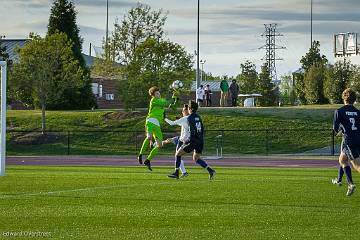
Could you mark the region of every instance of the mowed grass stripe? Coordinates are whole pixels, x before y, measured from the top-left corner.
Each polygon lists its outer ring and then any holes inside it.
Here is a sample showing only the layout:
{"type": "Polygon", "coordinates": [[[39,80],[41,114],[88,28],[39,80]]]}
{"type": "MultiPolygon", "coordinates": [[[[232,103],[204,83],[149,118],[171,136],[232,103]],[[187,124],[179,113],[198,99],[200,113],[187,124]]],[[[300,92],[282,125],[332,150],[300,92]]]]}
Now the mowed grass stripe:
{"type": "Polygon", "coordinates": [[[10,166],[5,177],[1,178],[0,189],[2,194],[30,193],[108,186],[128,186],[111,189],[97,189],[86,191],[64,192],[55,194],[7,199],[0,199],[0,232],[25,230],[50,231],[54,239],[169,239],[173,238],[206,239],[359,239],[359,234],[355,231],[344,231],[344,226],[349,226],[360,220],[359,212],[360,198],[357,192],[350,198],[345,196],[346,188],[331,185],[329,180],[336,175],[336,169],[276,169],[254,168],[217,168],[218,173],[216,181],[208,182],[206,172],[199,168],[189,168],[190,178],[176,181],[165,176],[173,169],[162,167],[156,168],[155,172],[151,173],[140,167],[23,167],[10,166]],[[341,222],[341,226],[337,224],[333,222],[341,222]]]}

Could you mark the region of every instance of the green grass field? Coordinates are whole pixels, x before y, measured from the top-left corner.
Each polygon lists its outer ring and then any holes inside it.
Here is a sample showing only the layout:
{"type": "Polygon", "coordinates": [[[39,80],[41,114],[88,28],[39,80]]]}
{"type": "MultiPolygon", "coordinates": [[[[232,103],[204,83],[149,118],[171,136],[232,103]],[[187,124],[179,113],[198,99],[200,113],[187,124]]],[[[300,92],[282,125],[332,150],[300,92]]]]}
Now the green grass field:
{"type": "MultiPolygon", "coordinates": [[[[201,108],[200,112],[206,129],[205,140],[205,154],[214,154],[216,145],[214,139],[218,134],[223,134],[224,154],[269,154],[300,153],[310,150],[330,146],[332,142],[332,135],[331,131],[333,112],[340,105],[325,105],[323,106],[279,107],[259,108],[201,108]]],[[[62,131],[50,133],[45,137],[38,133],[10,132],[7,137],[7,155],[64,155],[68,154],[77,155],[123,155],[134,154],[138,151],[144,137],[145,112],[103,111],[93,112],[47,111],[47,131],[62,131]]],[[[9,111],[7,121],[9,131],[39,131],[41,123],[41,111],[9,111]]],[[[164,123],[164,131],[179,132],[179,128],[172,128],[164,123]]],[[[172,112],[167,115],[173,119],[180,114],[172,112]]],[[[161,152],[167,154],[172,153],[173,149],[169,148],[161,152]]],[[[341,141],[338,137],[337,142],[341,141]]]]}
{"type": "Polygon", "coordinates": [[[338,187],[330,184],[330,179],[336,175],[336,169],[273,169],[251,168],[217,168],[217,178],[211,182],[207,180],[207,174],[200,168],[189,168],[190,177],[179,180],[169,179],[165,176],[172,169],[163,167],[151,173],[142,168],[128,167],[39,167],[9,166],[5,177],[1,177],[0,192],[0,239],[14,239],[4,235],[23,231],[46,232],[49,237],[56,239],[228,239],[322,239],[326,240],[339,239],[360,239],[360,234],[356,227],[360,219],[360,194],[356,191],[352,197],[345,197],[346,187],[338,187]]]}

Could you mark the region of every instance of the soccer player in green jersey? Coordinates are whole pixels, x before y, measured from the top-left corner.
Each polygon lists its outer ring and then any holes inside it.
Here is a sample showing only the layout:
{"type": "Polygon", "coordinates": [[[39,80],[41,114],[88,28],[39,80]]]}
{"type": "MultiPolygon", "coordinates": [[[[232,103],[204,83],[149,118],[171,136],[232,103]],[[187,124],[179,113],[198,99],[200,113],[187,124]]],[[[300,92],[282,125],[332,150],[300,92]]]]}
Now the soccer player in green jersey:
{"type": "Polygon", "coordinates": [[[163,123],[165,110],[168,108],[174,108],[177,102],[178,98],[175,91],[172,97],[172,101],[169,101],[164,98],[162,98],[158,87],[153,86],[149,90],[149,94],[151,97],[148,113],[146,120],[145,125],[146,136],[144,140],[141,148],[138,157],[139,164],[143,164],[142,156],[146,151],[149,147],[153,136],[156,142],[156,145],[151,151],[144,162],[144,166],[145,164],[151,172],[152,170],[151,165],[151,161],[158,152],[163,145],[162,143],[163,139],[163,135],[161,129],[161,124],[163,123]]]}

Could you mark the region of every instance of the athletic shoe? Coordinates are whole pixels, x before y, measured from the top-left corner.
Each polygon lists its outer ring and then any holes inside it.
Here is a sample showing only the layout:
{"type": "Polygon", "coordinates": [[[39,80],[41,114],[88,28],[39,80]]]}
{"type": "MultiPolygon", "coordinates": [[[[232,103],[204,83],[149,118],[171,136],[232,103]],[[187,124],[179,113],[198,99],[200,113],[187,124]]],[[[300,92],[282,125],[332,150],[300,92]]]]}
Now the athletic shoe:
{"type": "Polygon", "coordinates": [[[338,180],[339,179],[335,178],[331,180],[332,184],[337,185],[340,187],[341,185],[342,187],[342,182],[338,182],[338,180]]]}
{"type": "Polygon", "coordinates": [[[152,171],[150,160],[146,159],[144,162],[144,165],[148,167],[147,168],[151,171],[152,171]]]}
{"type": "Polygon", "coordinates": [[[180,178],[184,178],[189,176],[190,175],[186,172],[184,173],[180,176],[180,178]]]}
{"type": "Polygon", "coordinates": [[[210,170],[209,171],[209,180],[213,180],[215,175],[216,175],[216,171],[212,169],[210,170]]]}
{"type": "Polygon", "coordinates": [[[142,159],[142,155],[140,153],[137,158],[140,165],[144,164],[143,163],[142,159]]]}
{"type": "Polygon", "coordinates": [[[348,190],[346,194],[347,196],[351,196],[355,190],[356,189],[356,185],[352,184],[351,183],[348,187],[348,190]]]}
{"type": "Polygon", "coordinates": [[[169,178],[172,178],[179,179],[179,173],[180,172],[176,171],[175,172],[168,175],[169,178]]]}

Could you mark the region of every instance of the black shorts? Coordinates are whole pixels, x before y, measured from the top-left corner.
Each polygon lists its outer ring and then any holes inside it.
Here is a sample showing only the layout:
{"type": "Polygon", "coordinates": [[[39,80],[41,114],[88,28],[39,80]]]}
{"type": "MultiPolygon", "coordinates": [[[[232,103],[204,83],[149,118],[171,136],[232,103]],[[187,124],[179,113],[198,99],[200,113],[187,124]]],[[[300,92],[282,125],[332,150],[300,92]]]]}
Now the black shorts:
{"type": "Polygon", "coordinates": [[[189,143],[186,143],[181,146],[182,150],[183,150],[187,153],[190,153],[195,150],[196,153],[201,154],[202,154],[203,147],[203,143],[187,142],[189,143]]]}
{"type": "Polygon", "coordinates": [[[177,151],[182,147],[183,143],[182,141],[178,140],[176,146],[176,151],[177,151]]]}
{"type": "Polygon", "coordinates": [[[360,145],[349,145],[345,143],[342,143],[341,147],[341,151],[346,155],[349,160],[354,160],[360,157],[360,145]]]}

